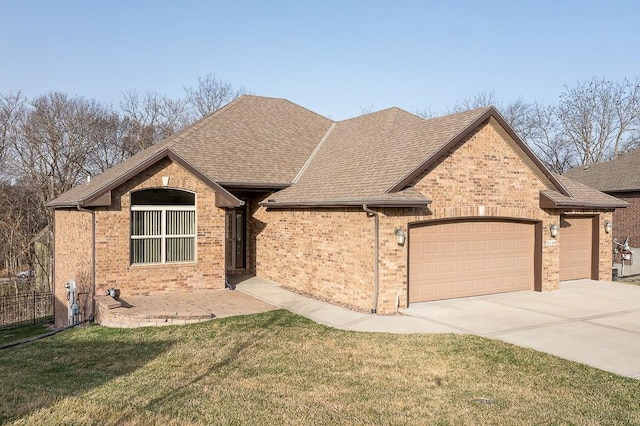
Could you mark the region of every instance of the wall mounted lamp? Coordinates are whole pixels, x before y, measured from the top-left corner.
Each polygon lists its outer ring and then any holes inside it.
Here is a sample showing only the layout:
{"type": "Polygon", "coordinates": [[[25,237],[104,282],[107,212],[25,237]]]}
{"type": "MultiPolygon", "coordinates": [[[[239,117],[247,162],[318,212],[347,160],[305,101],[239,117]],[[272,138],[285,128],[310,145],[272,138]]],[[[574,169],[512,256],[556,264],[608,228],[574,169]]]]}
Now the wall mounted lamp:
{"type": "Polygon", "coordinates": [[[550,233],[553,238],[555,238],[557,237],[559,228],[558,227],[556,223],[554,221],[549,227],[550,233]]]}
{"type": "Polygon", "coordinates": [[[612,230],[612,226],[613,226],[611,222],[609,221],[605,221],[604,226],[605,233],[610,234],[612,230]]]}
{"type": "Polygon", "coordinates": [[[397,244],[401,246],[404,245],[406,239],[406,235],[404,231],[401,227],[395,228],[394,233],[394,234],[396,238],[397,244]]]}

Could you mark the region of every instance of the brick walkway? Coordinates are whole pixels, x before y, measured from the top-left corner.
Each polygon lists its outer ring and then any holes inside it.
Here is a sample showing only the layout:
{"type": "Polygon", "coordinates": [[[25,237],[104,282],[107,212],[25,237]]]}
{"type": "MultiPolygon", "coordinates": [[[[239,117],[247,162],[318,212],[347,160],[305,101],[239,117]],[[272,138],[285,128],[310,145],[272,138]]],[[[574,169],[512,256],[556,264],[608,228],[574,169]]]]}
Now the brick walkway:
{"type": "MultiPolygon", "coordinates": [[[[145,326],[156,326],[193,323],[218,318],[264,312],[276,309],[274,306],[256,299],[239,291],[221,290],[207,292],[145,296],[127,296],[117,299],[121,306],[108,308],[108,300],[98,301],[100,323],[106,326],[127,328],[145,326]]],[[[103,296],[99,299],[106,298],[112,302],[114,300],[107,296],[103,296]]]]}

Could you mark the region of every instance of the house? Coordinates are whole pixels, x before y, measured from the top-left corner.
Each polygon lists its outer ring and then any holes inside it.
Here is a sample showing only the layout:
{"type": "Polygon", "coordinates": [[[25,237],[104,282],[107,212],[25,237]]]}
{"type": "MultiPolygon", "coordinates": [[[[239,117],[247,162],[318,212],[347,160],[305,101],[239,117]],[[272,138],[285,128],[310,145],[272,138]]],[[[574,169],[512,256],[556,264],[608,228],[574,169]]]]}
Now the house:
{"type": "Polygon", "coordinates": [[[65,283],[72,279],[77,283],[81,314],[91,317],[91,297],[117,286],[123,295],[144,295],[224,289],[227,275],[242,273],[255,274],[309,295],[369,312],[387,314],[415,302],[520,290],[557,290],[560,280],[584,278],[607,280],[611,278],[611,235],[605,232],[604,224],[611,221],[613,210],[627,203],[548,171],[506,123],[495,108],[488,107],[426,120],[395,107],[337,122],[283,99],[244,95],[213,114],[48,203],[55,212],[55,257],[56,323],[66,324],[67,306],[65,283]]]}
{"type": "MultiPolygon", "coordinates": [[[[612,232],[614,238],[621,243],[629,236],[629,244],[636,255],[640,254],[640,215],[640,149],[636,149],[609,161],[594,164],[575,167],[566,173],[567,177],[613,196],[628,203],[627,209],[616,210],[613,214],[613,221],[615,225],[612,232]]],[[[640,262],[635,261],[634,266],[635,273],[640,273],[640,262]]]]}

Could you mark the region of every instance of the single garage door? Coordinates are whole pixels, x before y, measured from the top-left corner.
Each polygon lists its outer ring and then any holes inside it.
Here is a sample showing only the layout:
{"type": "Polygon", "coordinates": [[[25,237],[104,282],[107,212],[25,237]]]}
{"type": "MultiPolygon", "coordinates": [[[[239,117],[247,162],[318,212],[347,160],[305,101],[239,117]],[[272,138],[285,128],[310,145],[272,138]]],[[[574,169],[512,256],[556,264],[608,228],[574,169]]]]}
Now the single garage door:
{"type": "Polygon", "coordinates": [[[591,278],[592,260],[592,218],[574,218],[566,216],[561,217],[559,237],[560,249],[560,281],[587,278],[591,278]]]}
{"type": "Polygon", "coordinates": [[[501,221],[460,221],[414,227],[410,229],[409,264],[409,303],[523,290],[533,290],[534,284],[535,224],[501,221]]]}

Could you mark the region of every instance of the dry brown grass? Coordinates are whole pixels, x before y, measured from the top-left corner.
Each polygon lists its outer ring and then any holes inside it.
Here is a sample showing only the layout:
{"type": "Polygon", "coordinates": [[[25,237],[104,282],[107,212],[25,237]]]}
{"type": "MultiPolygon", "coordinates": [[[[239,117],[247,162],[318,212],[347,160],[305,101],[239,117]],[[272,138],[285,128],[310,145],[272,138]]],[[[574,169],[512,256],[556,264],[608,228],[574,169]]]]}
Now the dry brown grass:
{"type": "Polygon", "coordinates": [[[284,310],[218,320],[191,326],[121,330],[93,327],[65,332],[45,340],[0,352],[0,423],[37,424],[180,424],[549,424],[640,424],[639,382],[540,353],[480,337],[452,335],[399,335],[347,332],[321,326],[284,310]]]}

